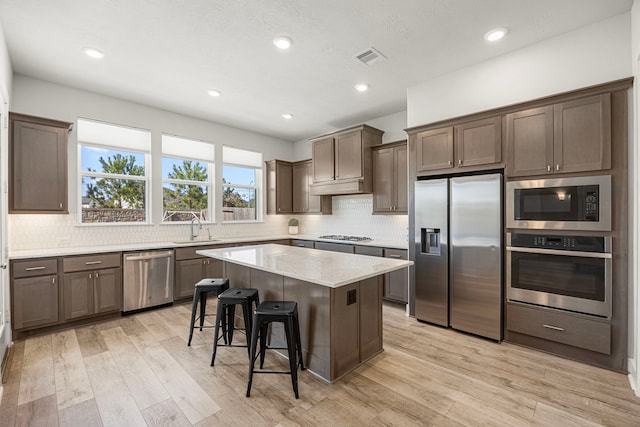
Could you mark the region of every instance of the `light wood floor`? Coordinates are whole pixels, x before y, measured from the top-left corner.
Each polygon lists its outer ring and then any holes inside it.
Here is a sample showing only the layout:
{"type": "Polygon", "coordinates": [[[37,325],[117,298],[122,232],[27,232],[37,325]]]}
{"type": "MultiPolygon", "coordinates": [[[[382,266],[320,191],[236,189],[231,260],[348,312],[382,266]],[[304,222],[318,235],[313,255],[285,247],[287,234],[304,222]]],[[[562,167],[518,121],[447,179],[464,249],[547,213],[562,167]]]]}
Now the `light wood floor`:
{"type": "MultiPolygon", "coordinates": [[[[146,425],[249,426],[383,426],[439,425],[508,426],[640,426],[640,398],[635,397],[624,375],[566,360],[506,343],[499,344],[453,331],[420,323],[405,316],[402,309],[391,305],[384,306],[384,352],[337,383],[330,386],[306,371],[300,374],[300,400],[294,398],[289,375],[261,375],[255,377],[251,398],[245,398],[247,367],[246,353],[244,348],[220,348],[214,368],[209,366],[213,329],[195,333],[192,347],[185,346],[191,305],[178,305],[97,324],[29,338],[17,343],[0,407],[0,426],[142,426],[146,425]]],[[[285,368],[286,360],[272,354],[266,361],[270,366],[285,368]]]]}

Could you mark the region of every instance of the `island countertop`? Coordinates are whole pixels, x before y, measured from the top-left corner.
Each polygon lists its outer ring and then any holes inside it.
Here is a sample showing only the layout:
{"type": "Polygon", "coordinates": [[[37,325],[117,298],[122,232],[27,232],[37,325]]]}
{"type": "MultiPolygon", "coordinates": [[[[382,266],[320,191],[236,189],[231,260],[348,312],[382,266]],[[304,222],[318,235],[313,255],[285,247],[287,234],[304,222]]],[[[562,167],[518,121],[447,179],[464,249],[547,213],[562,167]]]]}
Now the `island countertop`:
{"type": "Polygon", "coordinates": [[[335,288],[410,266],[414,263],[411,261],[344,253],[335,252],[275,244],[263,244],[237,247],[202,250],[196,251],[198,254],[228,262],[237,264],[329,287],[335,288]]]}

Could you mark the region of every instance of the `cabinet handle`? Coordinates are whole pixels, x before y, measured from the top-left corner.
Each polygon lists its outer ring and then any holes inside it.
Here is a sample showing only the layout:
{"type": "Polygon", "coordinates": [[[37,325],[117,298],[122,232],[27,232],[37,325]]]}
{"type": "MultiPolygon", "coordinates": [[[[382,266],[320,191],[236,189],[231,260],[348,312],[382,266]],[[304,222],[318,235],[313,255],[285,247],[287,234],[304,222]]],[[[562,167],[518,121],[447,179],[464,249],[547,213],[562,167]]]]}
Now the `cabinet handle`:
{"type": "Polygon", "coordinates": [[[53,279],[52,277],[52,285],[55,285],[56,281],[56,280],[55,276],[53,279]]]}
{"type": "Polygon", "coordinates": [[[100,264],[103,262],[99,260],[97,261],[89,261],[85,262],[85,265],[91,265],[100,264]]]}
{"type": "Polygon", "coordinates": [[[99,274],[97,271],[95,274],[95,278],[98,279],[99,278],[99,274]]]}
{"type": "Polygon", "coordinates": [[[463,164],[463,160],[461,159],[459,159],[458,164],[458,165],[462,165],[463,164]]]}
{"type": "Polygon", "coordinates": [[[554,330],[559,331],[564,331],[564,328],[559,327],[551,325],[546,324],[542,324],[543,327],[554,330]]]}
{"type": "Polygon", "coordinates": [[[46,269],[46,266],[39,266],[35,267],[29,267],[25,268],[25,271],[33,271],[42,270],[46,269]]]}
{"type": "Polygon", "coordinates": [[[395,258],[399,259],[402,257],[398,255],[388,255],[388,258],[395,258]]]}
{"type": "Polygon", "coordinates": [[[59,206],[59,208],[63,208],[63,203],[60,203],[59,206]]]}
{"type": "Polygon", "coordinates": [[[547,165],[547,172],[551,172],[551,166],[549,165],[547,165]]]}
{"type": "Polygon", "coordinates": [[[452,165],[452,161],[450,159],[448,162],[449,167],[450,166],[452,165]]]}
{"type": "Polygon", "coordinates": [[[560,169],[560,165],[558,164],[556,164],[556,171],[559,171],[560,169]]]}
{"type": "Polygon", "coordinates": [[[89,273],[89,279],[92,279],[92,273],[89,273]]]}

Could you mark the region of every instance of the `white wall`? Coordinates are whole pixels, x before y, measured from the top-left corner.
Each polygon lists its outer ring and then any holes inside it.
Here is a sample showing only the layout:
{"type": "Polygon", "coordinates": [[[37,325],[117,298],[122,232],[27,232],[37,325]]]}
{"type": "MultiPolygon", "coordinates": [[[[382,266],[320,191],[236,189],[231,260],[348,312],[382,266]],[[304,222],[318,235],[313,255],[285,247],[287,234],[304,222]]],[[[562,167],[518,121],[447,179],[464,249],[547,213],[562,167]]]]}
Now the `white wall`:
{"type": "MultiPolygon", "coordinates": [[[[293,156],[293,143],[239,129],[101,95],[19,75],[14,75],[11,111],[20,113],[73,122],[79,117],[89,118],[124,125],[152,130],[152,180],[158,183],[161,178],[160,133],[165,133],[214,142],[216,146],[216,158],[221,159],[221,145],[226,145],[263,152],[265,161],[275,158],[291,160],[293,156]]],[[[92,246],[96,245],[183,240],[188,236],[189,225],[160,225],[162,214],[162,189],[155,185],[151,197],[154,225],[90,226],[78,226],[77,213],[78,198],[77,189],[77,145],[76,132],[71,131],[69,138],[69,215],[9,215],[9,246],[12,251],[70,246],[92,246]]],[[[279,216],[265,215],[263,224],[216,224],[208,226],[213,237],[226,237],[252,235],[261,236],[286,233],[286,219],[279,216]]],[[[220,176],[217,182],[221,182],[221,168],[215,168],[220,176]]],[[[218,197],[216,204],[221,206],[221,201],[218,197]]]]}
{"type": "Polygon", "coordinates": [[[629,62],[630,42],[630,14],[626,13],[547,40],[485,62],[448,74],[408,89],[407,96],[408,127],[413,127],[468,114],[522,102],[631,76],[632,70],[629,62]]]}
{"type": "MultiPolygon", "coordinates": [[[[0,128],[0,188],[4,188],[7,181],[8,161],[7,163],[8,147],[8,129],[6,125],[6,119],[8,112],[8,104],[10,100],[12,81],[12,69],[5,41],[3,29],[0,24],[0,117],[1,121],[0,128]]],[[[10,321],[10,309],[8,269],[2,269],[0,272],[0,361],[3,360],[6,351],[11,341],[11,329],[8,322],[10,321]]],[[[6,247],[7,225],[6,217],[7,213],[7,196],[3,190],[0,194],[0,264],[7,264],[6,255],[6,247]]],[[[0,399],[3,389],[0,383],[0,399]]]]}
{"type": "Polygon", "coordinates": [[[637,81],[640,71],[640,1],[634,1],[631,13],[631,52],[630,61],[633,71],[635,82],[633,89],[633,104],[630,130],[631,134],[629,152],[629,162],[630,178],[629,182],[630,232],[630,245],[629,252],[630,264],[629,319],[629,355],[628,366],[630,383],[637,396],[640,396],[640,313],[640,301],[639,264],[638,255],[640,251],[640,172],[638,168],[640,164],[640,152],[638,145],[640,137],[638,131],[640,124],[640,89],[637,81]]]}

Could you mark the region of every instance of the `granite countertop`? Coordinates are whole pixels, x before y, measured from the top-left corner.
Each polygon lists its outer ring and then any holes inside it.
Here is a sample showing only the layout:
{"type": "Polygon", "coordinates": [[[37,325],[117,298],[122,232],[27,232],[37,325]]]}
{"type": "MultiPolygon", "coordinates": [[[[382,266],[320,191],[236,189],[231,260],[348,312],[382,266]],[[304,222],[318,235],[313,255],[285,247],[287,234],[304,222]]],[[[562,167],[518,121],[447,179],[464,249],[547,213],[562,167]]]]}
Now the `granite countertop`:
{"type": "Polygon", "coordinates": [[[313,283],[334,288],[407,267],[414,263],[411,261],[352,254],[273,244],[264,244],[239,247],[199,250],[195,253],[213,258],[313,283]]]}
{"type": "Polygon", "coordinates": [[[372,246],[399,249],[407,249],[407,242],[380,240],[374,240],[359,242],[340,241],[325,239],[321,239],[316,236],[310,235],[299,235],[281,234],[283,235],[261,236],[250,236],[234,238],[224,238],[207,240],[156,242],[131,243],[112,245],[99,245],[79,247],[63,247],[42,249],[20,250],[9,250],[8,259],[21,259],[47,257],[81,255],[85,254],[114,252],[135,251],[186,247],[210,245],[227,245],[246,242],[255,242],[286,239],[294,239],[331,242],[355,245],[372,246]]]}

